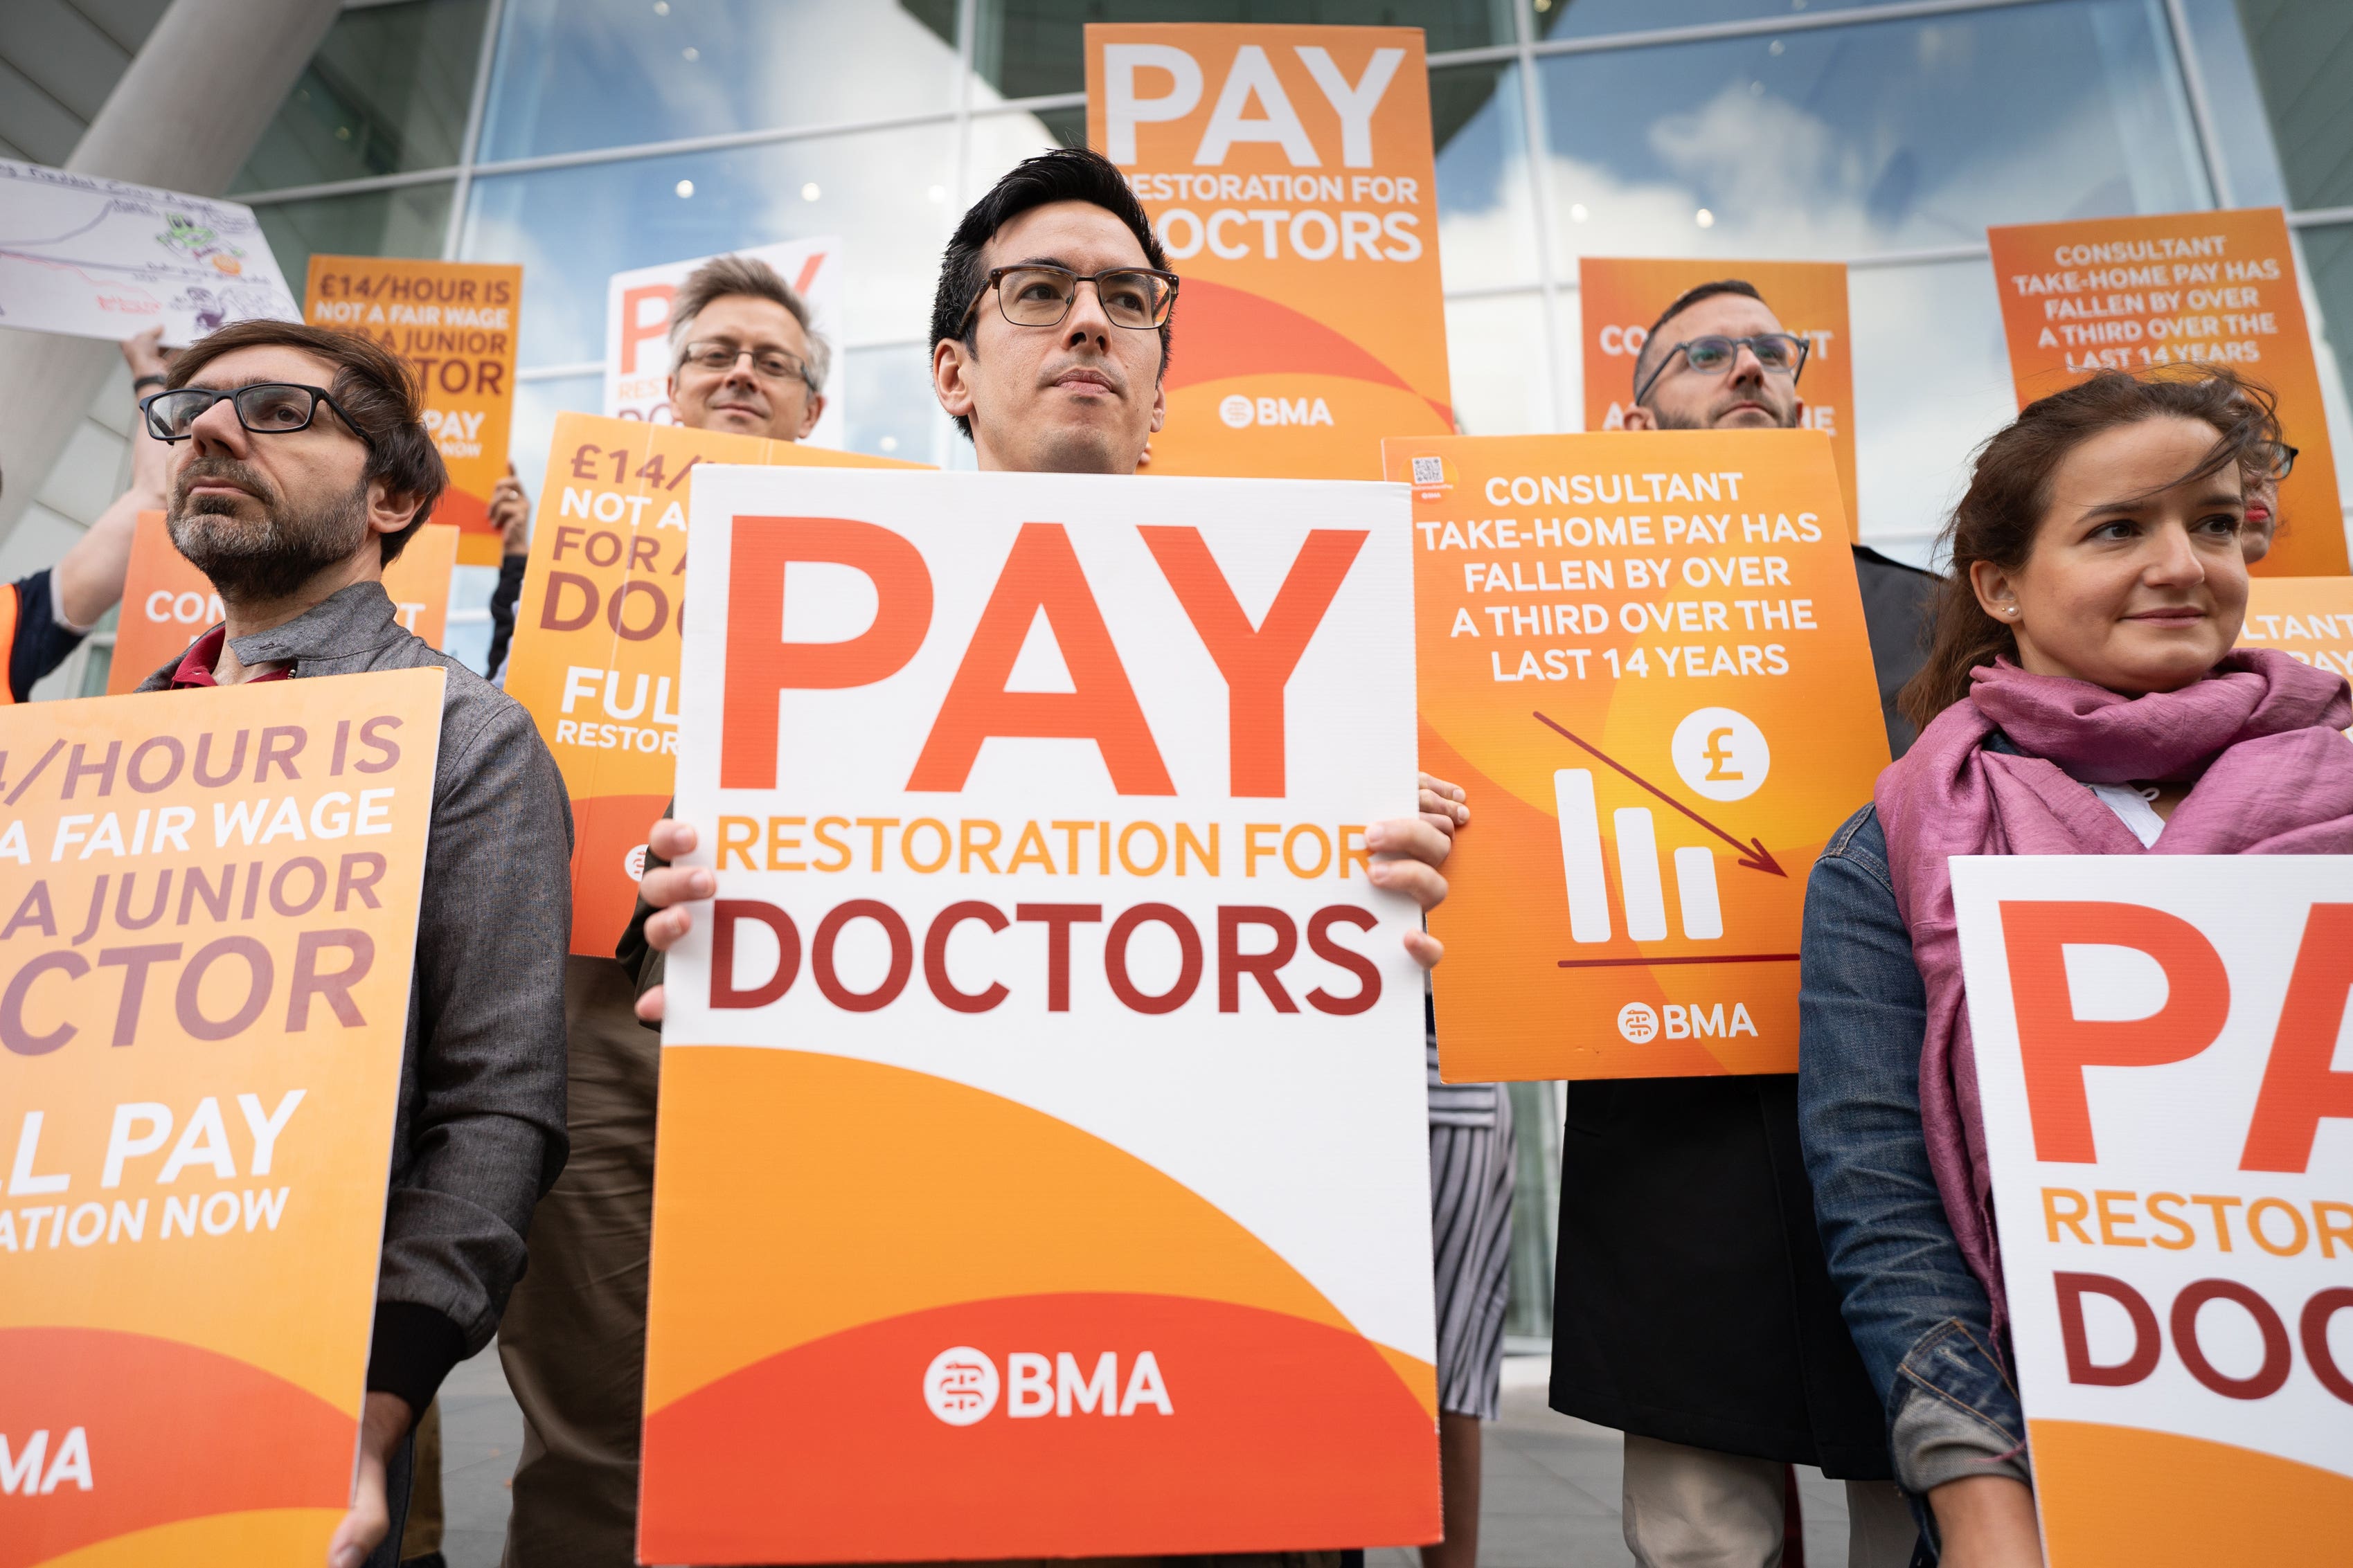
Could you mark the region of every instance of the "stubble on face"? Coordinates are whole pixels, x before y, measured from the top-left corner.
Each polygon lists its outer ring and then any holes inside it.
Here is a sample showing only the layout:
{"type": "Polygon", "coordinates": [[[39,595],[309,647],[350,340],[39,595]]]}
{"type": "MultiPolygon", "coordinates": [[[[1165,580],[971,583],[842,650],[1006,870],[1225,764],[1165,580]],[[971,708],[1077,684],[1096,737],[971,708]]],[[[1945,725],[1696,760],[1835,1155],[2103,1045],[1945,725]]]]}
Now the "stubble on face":
{"type": "MultiPolygon", "coordinates": [[[[1790,428],[1798,423],[1799,403],[1795,380],[1777,377],[1757,370],[1729,382],[1723,374],[1703,378],[1678,363],[1655,379],[1644,405],[1660,429],[1790,428]]],[[[1660,352],[1670,355],[1680,343],[1704,336],[1744,337],[1784,331],[1778,320],[1762,303],[1738,295],[1717,295],[1703,300],[1675,318],[1661,331],[1668,345],[1660,352]]],[[[1659,361],[1646,353],[1641,363],[1641,374],[1648,376],[1659,361]]]]}
{"type": "MultiPolygon", "coordinates": [[[[1090,288],[1059,328],[1013,327],[1002,320],[1001,305],[987,295],[975,304],[982,314],[965,341],[965,373],[974,393],[972,418],[983,466],[1031,471],[1132,473],[1153,431],[1161,349],[1156,331],[1113,326],[1102,313],[1099,296],[1090,288]]],[[[1106,268],[1149,264],[1138,242],[1115,216],[1092,203],[1052,203],[1018,216],[992,238],[985,257],[991,266],[1048,260],[1086,276],[1106,268]]]]}
{"type": "Polygon", "coordinates": [[[309,509],[294,507],[258,469],[224,457],[195,457],[185,465],[175,484],[165,524],[174,545],[208,579],[227,602],[260,605],[289,597],[325,570],[349,560],[369,538],[367,483],[364,479],[348,491],[309,509]],[[191,498],[188,489],[204,480],[233,485],[247,492],[243,500],[214,491],[191,498]]]}

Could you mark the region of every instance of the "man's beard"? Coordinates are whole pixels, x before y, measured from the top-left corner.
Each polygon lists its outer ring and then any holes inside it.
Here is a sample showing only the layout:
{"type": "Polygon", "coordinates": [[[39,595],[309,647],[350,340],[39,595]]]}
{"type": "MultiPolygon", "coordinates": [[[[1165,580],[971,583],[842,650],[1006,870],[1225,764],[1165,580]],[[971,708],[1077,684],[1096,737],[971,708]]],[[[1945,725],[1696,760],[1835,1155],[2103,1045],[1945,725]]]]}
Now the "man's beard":
{"type": "Polygon", "coordinates": [[[293,595],[324,570],[349,560],[368,540],[366,482],[311,510],[296,510],[257,471],[227,458],[192,459],[180,478],[166,528],[180,552],[208,577],[227,603],[268,604],[293,595]],[[187,487],[205,479],[225,479],[247,488],[262,512],[259,521],[237,515],[240,501],[216,493],[188,500],[187,487]]]}
{"type": "MultiPolygon", "coordinates": [[[[1719,428],[1706,416],[1694,417],[1679,412],[1656,407],[1651,411],[1658,428],[1664,430],[1704,429],[1719,428]]],[[[1795,420],[1772,410],[1770,403],[1759,396],[1746,400],[1757,402],[1774,415],[1778,427],[1788,428],[1794,427],[1795,420]]]]}

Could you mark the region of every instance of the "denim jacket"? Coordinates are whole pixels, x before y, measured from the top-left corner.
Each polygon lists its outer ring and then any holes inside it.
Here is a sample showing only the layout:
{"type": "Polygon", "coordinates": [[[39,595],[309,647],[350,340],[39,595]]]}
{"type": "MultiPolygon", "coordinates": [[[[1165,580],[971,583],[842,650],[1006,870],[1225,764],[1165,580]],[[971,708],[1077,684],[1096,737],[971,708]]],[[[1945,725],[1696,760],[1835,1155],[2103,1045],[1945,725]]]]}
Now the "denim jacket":
{"type": "Polygon", "coordinates": [[[2027,1480],[2023,1419],[2005,1348],[1994,1337],[1987,1292],[1968,1269],[1952,1235],[1926,1150],[1919,1111],[1918,1063],[1926,1030],[1926,994],[1891,882],[1885,837],[1873,808],[1868,806],[1841,826],[1810,872],[1801,941],[1799,1132],[1824,1248],[1852,1340],[1884,1405],[1897,1479],[1915,1498],[1947,1480],[1989,1474],[2027,1480]]]}

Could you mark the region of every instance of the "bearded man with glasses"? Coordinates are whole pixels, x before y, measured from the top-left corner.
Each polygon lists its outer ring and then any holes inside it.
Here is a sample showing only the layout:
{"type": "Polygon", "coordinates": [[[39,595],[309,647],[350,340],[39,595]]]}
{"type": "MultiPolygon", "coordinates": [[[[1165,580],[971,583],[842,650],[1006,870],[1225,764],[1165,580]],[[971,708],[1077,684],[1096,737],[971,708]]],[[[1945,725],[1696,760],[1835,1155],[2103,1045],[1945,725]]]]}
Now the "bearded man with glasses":
{"type": "Polygon", "coordinates": [[[173,362],[165,389],[142,403],[146,432],[171,447],[165,468],[170,536],[218,592],[226,618],[140,686],[151,692],[438,665],[447,674],[439,741],[353,1505],[329,1544],[329,1568],[387,1568],[396,1561],[410,1487],[411,1428],[452,1366],[487,1343],[523,1267],[532,1207],[565,1163],[563,969],[568,943],[572,812],[556,766],[522,707],[400,626],[380,580],[447,487],[446,468],[422,422],[423,393],[405,363],[365,337],[297,323],[251,320],[211,333],[173,362]]]}
{"type": "MultiPolygon", "coordinates": [[[[1621,1527],[1641,1568],[1720,1568],[1782,1560],[1793,1464],[1812,1465],[1846,1482],[1852,1568],[1905,1568],[1918,1531],[1893,1476],[1882,1410],[1845,1327],[1815,1226],[1810,1185],[1799,1151],[1795,1074],[1570,1081],[1566,1086],[1550,1404],[1555,1409],[1625,1433],[1621,1527]]],[[[1628,430],[1792,429],[1804,413],[1799,389],[1809,342],[1787,331],[1751,284],[1725,279],[1685,291],[1653,325],[1636,361],[1628,430]]],[[[1935,578],[1858,547],[1855,553],[1883,696],[1901,689],[1924,658],[1919,636],[1935,578]]],[[[1892,747],[1899,752],[1912,736],[1890,721],[1892,747]]]]}

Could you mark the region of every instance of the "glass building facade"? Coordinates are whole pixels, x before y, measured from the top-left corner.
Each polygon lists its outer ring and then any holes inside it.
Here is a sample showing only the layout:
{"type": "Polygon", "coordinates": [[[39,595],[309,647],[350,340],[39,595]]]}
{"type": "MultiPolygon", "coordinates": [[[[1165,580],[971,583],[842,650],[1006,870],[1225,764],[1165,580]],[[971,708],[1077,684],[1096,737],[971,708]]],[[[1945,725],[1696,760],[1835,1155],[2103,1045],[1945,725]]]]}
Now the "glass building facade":
{"type": "MultiPolygon", "coordinates": [[[[1084,136],[1082,25],[1092,21],[1305,22],[1420,26],[1428,41],[1454,401],[1466,433],[1514,434],[1577,427],[1578,257],[1588,254],[1845,260],[1850,266],[1862,539],[1923,563],[1973,448],[2015,409],[1983,230],[1995,224],[2238,205],[2283,205],[2297,235],[2334,426],[2345,450],[2344,353],[2353,351],[2353,102],[2340,89],[2353,55],[2353,8],[2337,0],[371,0],[348,5],[233,189],[260,211],[282,268],[298,282],[312,250],[518,262],[525,267],[515,463],[534,489],[555,415],[598,408],[606,279],[617,270],[755,244],[838,235],[849,260],[843,326],[849,446],[953,465],[970,458],[931,399],[924,330],[941,244],[965,205],[1021,156],[1084,136]]],[[[1539,1334],[1548,1318],[1552,1173],[1559,1120],[1538,1086],[1519,1086],[1523,1166],[1513,1329],[1539,1334]]]]}

